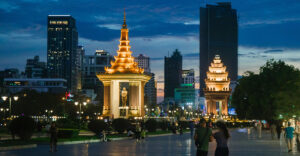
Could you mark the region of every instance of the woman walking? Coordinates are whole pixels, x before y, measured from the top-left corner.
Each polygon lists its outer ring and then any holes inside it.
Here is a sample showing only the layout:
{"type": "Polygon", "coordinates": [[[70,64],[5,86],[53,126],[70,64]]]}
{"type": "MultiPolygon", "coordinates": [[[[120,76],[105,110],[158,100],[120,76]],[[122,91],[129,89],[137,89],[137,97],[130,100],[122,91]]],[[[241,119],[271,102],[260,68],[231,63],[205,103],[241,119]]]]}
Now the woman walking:
{"type": "Polygon", "coordinates": [[[214,133],[213,136],[216,139],[217,145],[215,153],[215,156],[227,156],[229,155],[229,151],[227,143],[230,136],[227,128],[224,122],[218,121],[217,124],[218,132],[214,133]]]}

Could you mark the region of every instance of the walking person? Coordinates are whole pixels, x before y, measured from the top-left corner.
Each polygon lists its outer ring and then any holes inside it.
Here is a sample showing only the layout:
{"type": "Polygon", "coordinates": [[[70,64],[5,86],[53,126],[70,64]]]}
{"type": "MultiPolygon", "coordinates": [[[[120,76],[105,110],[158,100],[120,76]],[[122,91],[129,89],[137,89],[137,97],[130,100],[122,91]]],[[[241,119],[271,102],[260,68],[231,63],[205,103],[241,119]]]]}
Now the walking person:
{"type": "Polygon", "coordinates": [[[199,123],[199,127],[196,128],[194,137],[196,148],[197,146],[197,156],[207,156],[208,154],[208,148],[210,140],[212,133],[212,132],[211,128],[208,128],[206,123],[205,119],[201,119],[199,123]]]}
{"type": "Polygon", "coordinates": [[[215,156],[227,156],[229,155],[229,151],[227,143],[228,143],[228,138],[229,140],[230,135],[227,128],[225,123],[220,121],[218,121],[217,124],[218,132],[214,133],[213,136],[216,139],[217,145],[215,152],[215,156]]]}
{"type": "Polygon", "coordinates": [[[276,136],[276,127],[275,123],[272,123],[270,127],[271,134],[272,140],[274,140],[276,136]]]}
{"type": "Polygon", "coordinates": [[[189,124],[190,132],[192,137],[194,134],[194,122],[192,120],[189,124]]]}
{"type": "Polygon", "coordinates": [[[136,137],[136,141],[139,142],[141,138],[141,127],[139,123],[137,123],[136,126],[136,134],[135,132],[136,137]]]}
{"type": "Polygon", "coordinates": [[[296,122],[295,130],[296,138],[297,151],[300,152],[300,141],[299,137],[300,133],[300,127],[299,122],[296,122]]]}
{"type": "Polygon", "coordinates": [[[287,144],[288,150],[288,152],[291,152],[293,148],[293,146],[292,142],[294,135],[293,137],[294,129],[295,128],[291,127],[291,123],[289,121],[288,123],[288,127],[285,128],[285,136],[287,144]]]}
{"type": "Polygon", "coordinates": [[[262,124],[260,120],[257,125],[257,128],[258,138],[262,138],[262,124]]]}
{"type": "Polygon", "coordinates": [[[279,141],[280,139],[280,138],[282,130],[282,125],[280,121],[279,121],[276,126],[277,137],[279,141]]]}
{"type": "Polygon", "coordinates": [[[57,150],[57,132],[58,132],[55,122],[52,122],[51,126],[49,130],[50,134],[50,152],[54,152],[52,151],[56,152],[57,150]]]}

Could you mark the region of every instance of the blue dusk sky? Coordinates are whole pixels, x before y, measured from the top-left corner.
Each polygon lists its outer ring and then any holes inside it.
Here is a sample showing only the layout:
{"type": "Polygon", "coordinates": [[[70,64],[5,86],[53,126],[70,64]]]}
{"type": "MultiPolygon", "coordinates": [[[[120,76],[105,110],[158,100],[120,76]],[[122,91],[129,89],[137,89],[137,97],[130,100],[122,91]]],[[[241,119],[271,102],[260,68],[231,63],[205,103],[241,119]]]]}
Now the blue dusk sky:
{"type": "MultiPolygon", "coordinates": [[[[7,68],[18,68],[23,71],[27,58],[31,58],[35,55],[39,55],[43,61],[46,61],[47,14],[68,14],[73,16],[76,20],[79,37],[79,44],[84,46],[86,50],[86,54],[93,54],[96,49],[102,49],[111,52],[114,56],[118,47],[118,42],[120,34],[120,28],[123,21],[123,9],[126,7],[127,21],[133,54],[136,56],[141,53],[151,57],[151,66],[152,70],[156,75],[158,80],[163,80],[163,58],[177,49],[183,53],[183,59],[184,69],[194,68],[199,76],[198,68],[199,62],[199,21],[199,8],[205,6],[205,2],[222,2],[219,0],[80,0],[0,0],[0,70],[7,68]]],[[[264,64],[266,60],[273,58],[276,59],[281,59],[299,68],[300,66],[300,0],[231,0],[233,9],[237,9],[238,14],[239,32],[239,75],[248,70],[257,72],[260,66],[264,64]]]]}

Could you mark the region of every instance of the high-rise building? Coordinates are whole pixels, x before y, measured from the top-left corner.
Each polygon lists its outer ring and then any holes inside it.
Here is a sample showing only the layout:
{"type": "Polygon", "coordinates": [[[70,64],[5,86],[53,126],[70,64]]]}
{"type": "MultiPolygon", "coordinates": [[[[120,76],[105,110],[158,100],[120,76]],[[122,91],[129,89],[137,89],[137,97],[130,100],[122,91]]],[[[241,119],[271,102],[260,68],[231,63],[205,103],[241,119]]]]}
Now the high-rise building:
{"type": "Polygon", "coordinates": [[[141,68],[143,68],[145,73],[149,73],[151,72],[150,67],[150,58],[144,55],[140,54],[138,55],[140,56],[136,57],[136,61],[138,62],[138,66],[141,68]]]}
{"type": "Polygon", "coordinates": [[[210,64],[211,60],[213,60],[215,55],[220,55],[229,72],[229,78],[233,81],[237,81],[238,63],[238,32],[237,13],[235,9],[232,9],[230,2],[222,2],[215,5],[210,4],[200,8],[200,96],[204,96],[203,88],[206,88],[204,80],[207,76],[206,73],[210,64]]]}
{"type": "Polygon", "coordinates": [[[75,64],[78,66],[74,69],[76,70],[75,74],[76,72],[76,77],[75,81],[77,89],[77,90],[81,90],[82,89],[83,77],[83,63],[85,52],[85,48],[84,50],[83,46],[78,46],[77,49],[75,60],[75,64]]]}
{"type": "Polygon", "coordinates": [[[20,78],[21,76],[21,74],[20,74],[18,69],[14,68],[9,68],[11,69],[6,69],[2,71],[0,71],[0,94],[4,94],[8,92],[8,91],[4,84],[4,79],[7,78],[20,78]]]}
{"type": "Polygon", "coordinates": [[[39,56],[36,56],[32,59],[27,59],[27,61],[25,69],[25,74],[27,78],[43,78],[47,77],[47,75],[46,62],[42,62],[39,60],[39,56]]]}
{"type": "Polygon", "coordinates": [[[195,78],[194,69],[191,69],[187,70],[182,70],[182,84],[186,85],[184,86],[189,86],[193,88],[195,88],[195,78]]]}
{"type": "Polygon", "coordinates": [[[146,84],[144,88],[144,102],[146,106],[151,107],[152,107],[152,108],[156,106],[157,102],[157,91],[155,79],[155,74],[153,73],[149,73],[151,77],[151,78],[146,84]]]}
{"type": "Polygon", "coordinates": [[[165,86],[164,89],[164,98],[165,100],[174,98],[174,94],[175,88],[179,88],[181,84],[182,78],[182,56],[178,50],[177,48],[173,53],[171,57],[165,57],[164,68],[164,82],[165,86]]]}
{"type": "Polygon", "coordinates": [[[78,59],[78,34],[76,26],[76,21],[72,16],[68,15],[48,15],[48,21],[47,52],[47,65],[48,77],[53,78],[63,78],[67,80],[67,86],[68,90],[75,92],[81,87],[77,86],[81,83],[79,82],[80,76],[78,73],[80,70],[78,59]]]}
{"type": "Polygon", "coordinates": [[[181,84],[179,88],[175,88],[175,95],[174,99],[181,107],[192,108],[196,109],[195,100],[196,95],[195,92],[195,83],[194,70],[192,69],[188,70],[182,70],[182,79],[181,84]]]}
{"type": "Polygon", "coordinates": [[[95,97],[94,98],[91,94],[94,94],[100,98],[98,98],[96,99],[100,101],[100,106],[103,102],[103,85],[101,81],[96,77],[96,73],[106,72],[104,71],[105,67],[110,67],[110,62],[113,58],[114,57],[107,52],[103,50],[96,50],[95,54],[93,55],[85,55],[83,61],[83,82],[82,87],[83,89],[86,93],[87,94],[94,99],[95,97]]]}
{"type": "Polygon", "coordinates": [[[155,74],[153,73],[151,73],[150,62],[150,58],[144,55],[140,54],[139,56],[134,59],[138,62],[138,67],[143,68],[145,73],[151,75],[151,79],[147,82],[144,88],[144,101],[146,106],[151,107],[155,107],[157,103],[157,93],[155,79],[155,74]]]}

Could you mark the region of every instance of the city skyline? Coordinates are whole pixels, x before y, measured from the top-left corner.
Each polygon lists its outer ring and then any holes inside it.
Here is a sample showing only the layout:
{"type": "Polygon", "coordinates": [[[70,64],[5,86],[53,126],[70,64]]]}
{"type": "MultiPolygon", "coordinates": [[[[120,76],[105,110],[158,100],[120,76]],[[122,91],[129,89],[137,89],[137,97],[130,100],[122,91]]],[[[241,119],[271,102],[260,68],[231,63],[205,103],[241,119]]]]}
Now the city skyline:
{"type": "MultiPolygon", "coordinates": [[[[52,14],[69,14],[73,16],[78,24],[79,42],[86,50],[86,54],[93,54],[96,49],[103,49],[115,56],[117,48],[116,45],[119,38],[119,30],[121,27],[122,12],[125,7],[128,18],[127,22],[129,26],[131,43],[136,54],[145,54],[151,58],[151,69],[156,75],[158,81],[163,80],[163,58],[177,49],[182,52],[183,58],[183,69],[195,69],[195,75],[199,77],[199,63],[198,59],[199,55],[199,42],[198,38],[199,28],[199,8],[206,4],[202,1],[174,2],[167,2],[161,3],[158,1],[135,1],[115,3],[108,1],[98,2],[92,1],[79,2],[75,2],[69,5],[65,2],[61,1],[47,1],[25,0],[23,1],[4,1],[0,2],[0,15],[1,19],[0,24],[3,29],[0,29],[0,58],[0,69],[11,68],[25,69],[26,59],[39,55],[42,61],[46,61],[47,41],[47,15],[52,14]],[[176,12],[171,10],[176,9],[176,12]]],[[[297,29],[300,25],[300,14],[297,10],[300,4],[293,0],[287,2],[266,0],[257,2],[248,1],[246,8],[241,1],[236,0],[232,0],[232,8],[237,9],[239,19],[238,23],[239,27],[239,75],[248,70],[257,72],[260,66],[264,64],[267,59],[281,59],[300,68],[300,48],[298,37],[300,33],[297,29]]]]}

